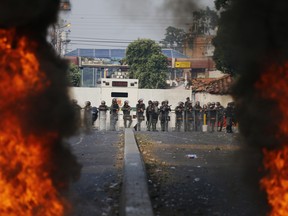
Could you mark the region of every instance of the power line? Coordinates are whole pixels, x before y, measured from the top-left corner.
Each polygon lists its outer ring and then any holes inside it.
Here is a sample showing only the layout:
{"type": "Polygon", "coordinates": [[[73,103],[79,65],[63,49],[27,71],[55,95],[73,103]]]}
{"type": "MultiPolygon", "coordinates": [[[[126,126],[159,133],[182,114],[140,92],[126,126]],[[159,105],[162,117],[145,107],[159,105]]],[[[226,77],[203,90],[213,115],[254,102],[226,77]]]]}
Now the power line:
{"type": "Polygon", "coordinates": [[[97,38],[78,36],[70,36],[72,37],[68,37],[71,38],[84,39],[99,40],[114,41],[131,42],[131,40],[121,39],[113,39],[101,38],[97,38]]]}
{"type": "Polygon", "coordinates": [[[121,15],[110,15],[88,14],[84,13],[82,14],[70,14],[69,17],[72,16],[73,18],[84,19],[117,19],[122,18],[120,19],[126,18],[130,18],[134,20],[136,18],[142,19],[144,20],[148,19],[159,20],[171,20],[184,19],[191,18],[193,17],[193,13],[191,13],[191,17],[186,15],[180,16],[174,16],[176,15],[170,16],[166,16],[168,15],[161,16],[149,15],[149,17],[148,17],[145,15],[134,15],[130,14],[130,15],[125,14],[121,15]]]}
{"type": "MultiPolygon", "coordinates": [[[[100,40],[86,40],[82,39],[84,40],[78,39],[73,39],[73,41],[84,42],[93,42],[108,43],[130,43],[134,41],[128,41],[130,42],[126,41],[128,42],[120,41],[114,41],[100,40]]],[[[71,39],[72,41],[72,38],[71,39]]]]}
{"type": "Polygon", "coordinates": [[[68,44],[75,45],[81,45],[90,46],[90,48],[94,46],[108,47],[119,48],[127,48],[127,46],[112,45],[97,44],[82,43],[77,43],[71,42],[68,44]]]}
{"type": "MultiPolygon", "coordinates": [[[[122,44],[128,43],[126,44],[131,43],[137,40],[138,39],[134,40],[130,40],[114,39],[97,38],[78,37],[70,37],[68,38],[72,40],[70,41],[83,42],[88,42],[105,43],[124,43],[122,44]],[[73,39],[76,38],[78,39],[73,39]]],[[[202,45],[200,44],[204,45],[208,45],[207,42],[195,42],[192,44],[202,45]]],[[[159,42],[161,41],[155,40],[153,41],[159,42]]]]}

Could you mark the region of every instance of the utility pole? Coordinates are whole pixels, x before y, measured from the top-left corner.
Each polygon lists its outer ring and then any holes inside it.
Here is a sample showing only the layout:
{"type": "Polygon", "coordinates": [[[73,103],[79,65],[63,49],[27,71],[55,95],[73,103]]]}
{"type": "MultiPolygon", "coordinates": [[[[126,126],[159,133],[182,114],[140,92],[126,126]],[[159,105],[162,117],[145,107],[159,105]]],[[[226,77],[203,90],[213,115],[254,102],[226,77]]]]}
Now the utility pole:
{"type": "MultiPolygon", "coordinates": [[[[67,50],[67,46],[70,41],[68,38],[68,33],[69,35],[70,30],[66,31],[65,28],[69,27],[71,25],[70,23],[66,23],[66,21],[62,19],[59,19],[59,22],[55,24],[51,27],[50,34],[50,38],[47,40],[51,41],[51,43],[54,48],[59,55],[63,55],[65,54],[67,50]]],[[[71,9],[71,5],[70,0],[60,0],[60,4],[59,7],[60,13],[66,13],[70,11],[71,9]]]]}

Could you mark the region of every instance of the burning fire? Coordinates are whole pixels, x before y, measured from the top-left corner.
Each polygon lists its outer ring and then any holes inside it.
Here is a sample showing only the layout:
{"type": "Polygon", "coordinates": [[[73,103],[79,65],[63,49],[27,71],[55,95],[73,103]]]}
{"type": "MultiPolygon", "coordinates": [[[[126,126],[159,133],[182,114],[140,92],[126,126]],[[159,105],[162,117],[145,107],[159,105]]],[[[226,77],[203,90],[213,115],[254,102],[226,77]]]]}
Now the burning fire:
{"type": "Polygon", "coordinates": [[[23,36],[19,37],[14,29],[8,30],[0,30],[0,101],[0,114],[1,112],[0,131],[0,215],[19,216],[57,216],[63,215],[67,207],[67,201],[61,197],[51,176],[52,173],[55,168],[51,161],[53,146],[59,139],[57,132],[51,131],[35,132],[31,131],[27,131],[25,119],[29,112],[30,107],[36,105],[31,103],[30,98],[40,96],[49,84],[49,80],[46,78],[45,73],[40,71],[40,66],[34,51],[37,47],[37,43],[29,40],[23,36]]]}
{"type": "Polygon", "coordinates": [[[256,85],[256,88],[260,90],[263,98],[277,102],[278,110],[273,110],[277,115],[281,115],[282,119],[279,123],[278,134],[275,134],[275,137],[280,144],[273,150],[263,149],[264,160],[263,158],[264,167],[268,174],[262,178],[260,182],[261,186],[266,190],[268,201],[271,207],[270,216],[284,216],[288,215],[288,145],[287,141],[288,127],[288,63],[281,65],[273,65],[263,74],[260,80],[256,85]]]}

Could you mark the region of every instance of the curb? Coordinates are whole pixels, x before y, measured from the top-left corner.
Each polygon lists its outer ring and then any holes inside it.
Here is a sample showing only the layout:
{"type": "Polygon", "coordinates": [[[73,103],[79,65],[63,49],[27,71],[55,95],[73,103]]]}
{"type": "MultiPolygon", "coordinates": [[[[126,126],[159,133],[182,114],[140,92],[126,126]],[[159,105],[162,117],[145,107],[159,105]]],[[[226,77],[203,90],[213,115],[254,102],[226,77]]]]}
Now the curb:
{"type": "Polygon", "coordinates": [[[150,198],[148,193],[147,178],[144,163],[140,153],[134,136],[134,132],[129,128],[125,128],[125,136],[124,159],[124,172],[122,189],[121,193],[120,216],[154,216],[150,198]]]}

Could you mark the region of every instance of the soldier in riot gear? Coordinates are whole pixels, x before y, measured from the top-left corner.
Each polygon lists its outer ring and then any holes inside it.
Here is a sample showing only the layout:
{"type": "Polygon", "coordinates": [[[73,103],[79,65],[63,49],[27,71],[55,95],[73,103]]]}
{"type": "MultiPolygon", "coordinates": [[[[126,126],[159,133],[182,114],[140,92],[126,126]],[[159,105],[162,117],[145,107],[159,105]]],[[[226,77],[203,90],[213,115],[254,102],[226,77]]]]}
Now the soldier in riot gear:
{"type": "Polygon", "coordinates": [[[169,113],[171,110],[171,108],[170,108],[168,100],[164,100],[166,101],[162,101],[160,108],[160,112],[159,116],[161,124],[161,130],[164,131],[168,131],[168,121],[170,121],[170,118],[169,113]]]}
{"type": "Polygon", "coordinates": [[[202,108],[199,101],[196,101],[195,104],[194,108],[195,114],[195,131],[202,131],[203,119],[203,113],[202,108]]]}
{"type": "Polygon", "coordinates": [[[227,105],[226,109],[224,111],[224,115],[226,119],[226,132],[229,133],[233,133],[232,127],[233,123],[233,119],[234,113],[233,106],[232,102],[229,102],[227,105]]]}
{"type": "Polygon", "coordinates": [[[210,128],[210,132],[214,132],[215,128],[215,125],[217,121],[217,111],[215,106],[215,102],[210,103],[210,106],[208,106],[208,116],[210,128]]]}
{"type": "Polygon", "coordinates": [[[194,109],[192,103],[192,101],[189,101],[188,103],[185,112],[186,110],[186,120],[185,118],[186,124],[186,131],[190,131],[194,130],[194,120],[195,116],[194,109]]]}
{"type": "MultiPolygon", "coordinates": [[[[203,124],[207,125],[207,120],[208,112],[208,108],[207,104],[203,104],[202,109],[202,111],[203,125],[205,125],[203,124]]],[[[202,128],[203,130],[203,127],[202,128]]]]}
{"type": "Polygon", "coordinates": [[[146,116],[147,122],[146,120],[147,124],[147,131],[150,131],[152,124],[152,118],[154,111],[154,105],[152,101],[150,99],[148,102],[148,105],[146,109],[146,116]]]}
{"type": "Polygon", "coordinates": [[[185,107],[184,109],[184,104],[183,102],[179,102],[178,104],[179,105],[175,107],[175,113],[176,117],[175,122],[175,130],[179,132],[181,131],[181,127],[183,122],[183,114],[185,107]]]}
{"type": "Polygon", "coordinates": [[[98,118],[98,108],[94,106],[92,108],[92,126],[96,127],[95,126],[94,124],[95,122],[98,118]]]}
{"type": "Polygon", "coordinates": [[[211,102],[208,102],[207,105],[207,109],[209,109],[211,105],[211,102]]]}
{"type": "Polygon", "coordinates": [[[217,123],[218,121],[217,127],[217,129],[220,133],[221,132],[224,124],[224,107],[219,103],[221,102],[216,102],[216,106],[215,108],[217,111],[217,123]],[[219,125],[219,130],[218,128],[219,125]]]}
{"type": "Polygon", "coordinates": [[[131,127],[132,121],[132,116],[130,114],[131,108],[128,101],[126,101],[128,100],[124,101],[124,104],[121,109],[122,109],[123,113],[124,127],[127,128],[127,127],[129,128],[131,127]],[[127,126],[127,122],[129,122],[128,126],[127,126]]]}
{"type": "Polygon", "coordinates": [[[112,99],[112,103],[110,107],[110,130],[111,130],[115,131],[116,129],[116,124],[118,120],[119,104],[118,106],[117,100],[118,99],[114,98],[112,99]]]}
{"type": "Polygon", "coordinates": [[[89,133],[91,131],[92,123],[92,108],[91,103],[90,101],[86,101],[85,103],[84,112],[84,120],[83,118],[84,128],[85,132],[89,133]]]}
{"type": "Polygon", "coordinates": [[[81,119],[81,111],[82,109],[80,105],[78,105],[78,101],[74,99],[72,101],[73,110],[74,110],[75,126],[76,126],[78,130],[80,128],[82,124],[81,119]]]}
{"type": "Polygon", "coordinates": [[[156,126],[158,121],[158,117],[160,112],[159,107],[158,108],[159,103],[158,101],[154,101],[153,103],[154,107],[154,111],[152,115],[152,131],[157,131],[156,128],[156,126]]]}
{"type": "Polygon", "coordinates": [[[235,102],[231,102],[232,110],[232,121],[233,125],[237,126],[237,121],[238,123],[236,112],[236,106],[235,102]]]}
{"type": "Polygon", "coordinates": [[[144,122],[145,117],[144,119],[145,104],[143,103],[143,99],[139,99],[137,105],[136,104],[136,109],[137,123],[136,130],[140,131],[141,129],[141,124],[143,120],[144,122]]]}
{"type": "Polygon", "coordinates": [[[107,106],[105,101],[103,101],[105,100],[101,101],[101,104],[98,108],[99,111],[105,111],[105,112],[109,109],[108,106],[107,106]]]}
{"type": "Polygon", "coordinates": [[[190,102],[190,98],[188,97],[187,97],[185,102],[184,105],[186,107],[187,107],[189,102],[190,102]]]}
{"type": "Polygon", "coordinates": [[[184,131],[187,131],[187,111],[188,103],[190,102],[190,98],[188,97],[187,97],[185,102],[184,105],[184,131]]]}
{"type": "Polygon", "coordinates": [[[99,130],[106,130],[106,113],[109,108],[108,107],[106,104],[107,103],[103,100],[102,99],[100,106],[98,107],[99,113],[99,130]]]}

